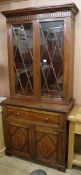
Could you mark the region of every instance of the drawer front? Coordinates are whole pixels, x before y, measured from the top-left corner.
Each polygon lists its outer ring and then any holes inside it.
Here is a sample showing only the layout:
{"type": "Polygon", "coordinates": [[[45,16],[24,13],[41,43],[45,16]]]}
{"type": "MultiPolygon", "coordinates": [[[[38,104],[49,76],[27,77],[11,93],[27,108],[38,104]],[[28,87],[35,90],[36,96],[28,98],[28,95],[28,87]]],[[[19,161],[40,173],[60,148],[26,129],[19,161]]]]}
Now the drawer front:
{"type": "Polygon", "coordinates": [[[64,120],[65,118],[62,114],[50,112],[47,112],[35,110],[24,109],[12,107],[13,108],[7,108],[7,112],[8,116],[7,114],[8,119],[12,120],[16,119],[17,120],[25,120],[33,122],[39,122],[41,123],[54,125],[54,127],[61,129],[63,129],[65,125],[65,120],[64,120]]]}
{"type": "Polygon", "coordinates": [[[81,134],[81,123],[75,123],[75,133],[77,134],[81,134]]]}

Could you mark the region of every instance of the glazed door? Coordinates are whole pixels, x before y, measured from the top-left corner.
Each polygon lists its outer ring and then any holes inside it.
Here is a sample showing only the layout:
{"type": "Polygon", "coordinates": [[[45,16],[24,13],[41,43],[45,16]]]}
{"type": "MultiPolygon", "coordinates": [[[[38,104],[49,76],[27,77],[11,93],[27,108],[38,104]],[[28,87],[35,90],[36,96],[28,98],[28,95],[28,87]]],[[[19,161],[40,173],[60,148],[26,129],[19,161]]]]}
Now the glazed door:
{"type": "Polygon", "coordinates": [[[47,163],[49,165],[53,165],[58,163],[59,164],[61,156],[61,144],[62,134],[61,136],[60,132],[56,131],[53,129],[48,127],[36,126],[35,131],[35,159],[39,161],[47,163]]]}
{"type": "Polygon", "coordinates": [[[63,85],[64,67],[64,21],[62,20],[53,21],[53,19],[51,20],[43,21],[39,23],[40,33],[40,64],[41,78],[40,82],[41,86],[41,96],[44,98],[52,98],[50,99],[59,98],[63,98],[63,85]]]}
{"type": "Polygon", "coordinates": [[[5,133],[7,138],[6,149],[7,147],[6,153],[8,153],[13,154],[13,153],[17,155],[21,155],[21,157],[24,157],[31,158],[31,151],[32,153],[31,148],[31,142],[30,137],[31,139],[31,133],[30,128],[28,125],[24,126],[23,122],[22,124],[17,123],[19,124],[15,123],[15,125],[13,122],[9,122],[5,124],[6,128],[6,129],[5,133]]]}
{"type": "MultiPolygon", "coordinates": [[[[25,24],[16,24],[12,25],[12,33],[13,51],[13,57],[11,67],[11,71],[13,71],[13,79],[11,77],[12,81],[14,78],[13,87],[12,86],[14,93],[14,94],[20,96],[20,95],[27,96],[33,96],[34,92],[34,88],[33,77],[34,79],[33,70],[33,24],[30,22],[29,22],[25,24]]],[[[11,82],[10,82],[11,84],[13,83],[11,82]]],[[[12,75],[12,72],[11,73],[12,75]]]]}
{"type": "Polygon", "coordinates": [[[10,50],[9,54],[11,55],[9,56],[10,62],[10,77],[11,95],[14,95],[15,97],[19,97],[23,98],[24,97],[28,99],[30,98],[39,99],[41,98],[47,100],[49,99],[54,100],[61,100],[61,101],[65,99],[65,94],[68,93],[67,87],[68,85],[67,75],[68,73],[67,64],[68,66],[68,60],[67,56],[68,54],[68,50],[67,39],[66,34],[68,30],[67,22],[64,18],[60,19],[51,19],[36,20],[32,20],[32,22],[28,22],[20,24],[14,24],[9,27],[12,28],[12,32],[10,38],[11,38],[12,35],[12,39],[10,39],[10,45],[9,46],[10,50]],[[13,43],[13,48],[11,47],[11,43],[13,43]]]}

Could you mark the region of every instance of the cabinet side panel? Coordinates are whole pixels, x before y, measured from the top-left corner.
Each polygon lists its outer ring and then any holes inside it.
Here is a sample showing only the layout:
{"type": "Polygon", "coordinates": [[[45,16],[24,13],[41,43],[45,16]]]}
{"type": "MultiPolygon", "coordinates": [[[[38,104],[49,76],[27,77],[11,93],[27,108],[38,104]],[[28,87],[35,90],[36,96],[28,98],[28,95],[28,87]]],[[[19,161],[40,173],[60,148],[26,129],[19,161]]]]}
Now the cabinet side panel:
{"type": "Polygon", "coordinates": [[[70,17],[69,17],[65,19],[65,37],[64,52],[64,59],[65,57],[64,62],[64,98],[68,103],[73,97],[73,81],[74,65],[74,35],[75,29],[74,20],[70,17]]]}
{"type": "Polygon", "coordinates": [[[73,79],[74,71],[74,50],[75,36],[75,21],[72,19],[71,18],[70,25],[71,28],[70,33],[70,50],[69,48],[70,53],[68,54],[70,54],[69,59],[69,97],[68,95],[69,100],[73,98],[73,83],[74,77],[73,79]]]}
{"type": "Polygon", "coordinates": [[[13,67],[14,63],[14,59],[13,50],[13,46],[12,42],[13,44],[12,39],[12,25],[10,24],[6,25],[8,26],[8,55],[9,69],[9,73],[10,87],[10,95],[12,96],[15,92],[15,88],[14,84],[15,84],[13,76],[14,70],[14,65],[13,67]]]}

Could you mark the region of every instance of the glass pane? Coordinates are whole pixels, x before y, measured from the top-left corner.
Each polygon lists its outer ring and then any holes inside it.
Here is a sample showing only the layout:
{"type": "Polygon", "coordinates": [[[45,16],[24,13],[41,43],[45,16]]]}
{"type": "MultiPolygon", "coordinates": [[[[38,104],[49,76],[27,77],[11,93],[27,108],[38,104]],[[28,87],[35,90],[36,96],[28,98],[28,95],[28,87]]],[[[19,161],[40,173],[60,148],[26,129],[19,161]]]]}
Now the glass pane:
{"type": "Polygon", "coordinates": [[[28,96],[29,95],[33,95],[33,39],[32,24],[28,23],[27,24],[15,25],[13,27],[13,36],[14,52],[14,70],[15,74],[14,72],[15,84],[15,91],[17,94],[21,94],[21,95],[23,94],[28,96]]]}
{"type": "Polygon", "coordinates": [[[41,95],[45,97],[56,98],[62,98],[63,94],[63,58],[64,36],[64,22],[62,21],[51,21],[47,22],[41,22],[40,25],[40,60],[41,78],[41,95]]]}

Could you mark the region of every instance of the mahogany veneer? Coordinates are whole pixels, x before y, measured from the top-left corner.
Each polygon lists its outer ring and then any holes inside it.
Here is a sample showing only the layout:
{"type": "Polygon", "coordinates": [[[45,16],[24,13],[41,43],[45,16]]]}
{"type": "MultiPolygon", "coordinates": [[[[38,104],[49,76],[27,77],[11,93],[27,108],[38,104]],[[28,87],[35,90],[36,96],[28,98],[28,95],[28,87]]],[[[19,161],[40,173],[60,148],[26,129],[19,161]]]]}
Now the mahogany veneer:
{"type": "Polygon", "coordinates": [[[9,65],[10,87],[10,91],[11,95],[8,99],[3,102],[3,113],[4,129],[6,149],[6,154],[15,155],[22,157],[50,166],[55,167],[64,171],[66,167],[67,153],[67,141],[68,131],[67,116],[73,106],[74,102],[73,97],[73,67],[74,45],[74,30],[75,16],[78,11],[78,9],[75,4],[66,4],[68,5],[63,5],[47,7],[32,8],[1,12],[6,18],[8,29],[8,47],[9,65]]]}

